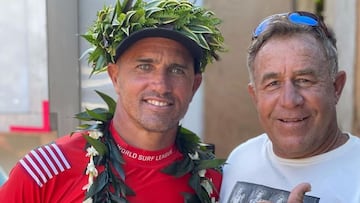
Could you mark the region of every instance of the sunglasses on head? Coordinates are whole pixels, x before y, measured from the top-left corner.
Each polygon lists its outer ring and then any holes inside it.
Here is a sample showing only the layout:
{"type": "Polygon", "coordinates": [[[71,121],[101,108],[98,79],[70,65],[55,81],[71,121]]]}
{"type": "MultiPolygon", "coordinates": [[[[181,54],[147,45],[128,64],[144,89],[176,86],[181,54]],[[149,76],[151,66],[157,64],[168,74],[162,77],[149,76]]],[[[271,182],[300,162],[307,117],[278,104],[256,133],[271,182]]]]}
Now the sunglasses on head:
{"type": "Polygon", "coordinates": [[[253,33],[252,39],[255,39],[266,30],[269,24],[275,16],[276,17],[287,17],[288,21],[294,24],[305,25],[313,27],[318,27],[327,35],[325,36],[329,36],[329,34],[326,26],[322,20],[317,16],[316,15],[309,12],[299,11],[295,12],[278,14],[276,14],[264,19],[256,28],[253,33]]]}

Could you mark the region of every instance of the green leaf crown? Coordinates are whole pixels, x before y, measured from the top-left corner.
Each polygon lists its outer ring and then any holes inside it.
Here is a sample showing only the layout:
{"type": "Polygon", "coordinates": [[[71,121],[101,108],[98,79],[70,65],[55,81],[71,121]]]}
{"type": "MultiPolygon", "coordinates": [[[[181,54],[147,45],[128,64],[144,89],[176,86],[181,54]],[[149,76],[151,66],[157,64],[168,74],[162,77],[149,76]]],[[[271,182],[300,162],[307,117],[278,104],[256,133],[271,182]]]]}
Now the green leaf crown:
{"type": "Polygon", "coordinates": [[[156,0],[149,2],[145,2],[142,0],[136,0],[135,4],[132,0],[124,0],[121,2],[117,0],[114,8],[110,6],[104,6],[102,10],[98,11],[97,15],[97,19],[87,32],[86,34],[82,35],[92,46],[83,55],[88,55],[88,62],[93,68],[91,74],[105,71],[107,67],[108,63],[116,63],[115,59],[116,49],[123,40],[134,32],[147,28],[170,27],[174,30],[179,32],[196,42],[203,49],[203,56],[200,62],[200,71],[203,72],[207,64],[219,59],[218,52],[222,52],[226,51],[223,44],[224,39],[217,26],[222,22],[219,18],[215,17],[214,13],[201,7],[197,7],[187,0],[156,0]]]}

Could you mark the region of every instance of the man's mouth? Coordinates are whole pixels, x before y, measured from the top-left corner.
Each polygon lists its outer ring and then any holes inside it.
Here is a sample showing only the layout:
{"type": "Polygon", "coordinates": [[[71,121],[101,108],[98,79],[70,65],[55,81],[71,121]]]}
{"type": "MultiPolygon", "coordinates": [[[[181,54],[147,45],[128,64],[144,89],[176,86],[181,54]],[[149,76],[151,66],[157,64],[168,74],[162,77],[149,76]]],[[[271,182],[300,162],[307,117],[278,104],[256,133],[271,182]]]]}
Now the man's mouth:
{"type": "Polygon", "coordinates": [[[300,122],[305,120],[307,118],[305,117],[301,118],[288,118],[278,119],[282,122],[288,123],[295,122],[300,122]]]}
{"type": "Polygon", "coordinates": [[[162,101],[154,100],[146,100],[146,102],[155,106],[163,107],[164,106],[169,106],[170,104],[170,103],[162,101]]]}

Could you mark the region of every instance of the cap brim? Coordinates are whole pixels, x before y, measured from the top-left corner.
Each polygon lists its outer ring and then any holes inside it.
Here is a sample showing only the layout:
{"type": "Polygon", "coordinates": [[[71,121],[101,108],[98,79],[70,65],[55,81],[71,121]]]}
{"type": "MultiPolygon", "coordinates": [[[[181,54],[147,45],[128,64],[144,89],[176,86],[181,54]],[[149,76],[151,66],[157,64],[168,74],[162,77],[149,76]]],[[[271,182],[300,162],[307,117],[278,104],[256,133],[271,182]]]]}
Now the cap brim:
{"type": "MultiPolygon", "coordinates": [[[[170,39],[178,42],[188,49],[188,50],[193,57],[196,63],[200,63],[201,59],[203,56],[203,52],[201,47],[193,40],[184,35],[179,32],[172,30],[164,28],[147,28],[135,32],[131,34],[122,41],[117,48],[115,57],[114,58],[115,61],[132,45],[139,40],[144,38],[151,37],[161,37],[170,39]]],[[[196,67],[199,64],[195,64],[196,67]]]]}

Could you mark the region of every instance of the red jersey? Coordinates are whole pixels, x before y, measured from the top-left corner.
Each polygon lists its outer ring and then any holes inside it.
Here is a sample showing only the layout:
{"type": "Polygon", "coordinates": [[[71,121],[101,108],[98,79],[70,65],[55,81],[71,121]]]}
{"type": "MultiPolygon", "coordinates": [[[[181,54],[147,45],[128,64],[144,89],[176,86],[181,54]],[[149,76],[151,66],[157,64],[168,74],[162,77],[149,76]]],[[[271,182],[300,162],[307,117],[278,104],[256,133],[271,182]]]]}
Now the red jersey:
{"type": "MultiPolygon", "coordinates": [[[[81,134],[75,134],[72,136],[65,136],[57,140],[53,143],[34,149],[18,162],[11,172],[8,180],[0,189],[0,202],[15,203],[47,203],[51,202],[62,203],[74,203],[84,201],[86,191],[82,189],[88,182],[88,177],[85,172],[89,159],[86,155],[86,141],[81,134]]],[[[182,158],[182,154],[176,149],[175,145],[158,151],[148,151],[135,148],[126,144],[111,126],[111,131],[115,141],[118,145],[124,159],[125,183],[135,192],[135,196],[128,196],[127,199],[132,203],[161,203],[165,202],[178,203],[183,203],[184,199],[182,193],[186,192],[191,193],[195,193],[188,184],[190,174],[184,176],[179,178],[161,172],[162,169],[177,160],[182,158]]],[[[221,182],[221,174],[213,170],[207,170],[206,176],[211,178],[218,191],[219,191],[221,182]]],[[[214,198],[218,199],[218,194],[216,193],[214,198]]]]}

